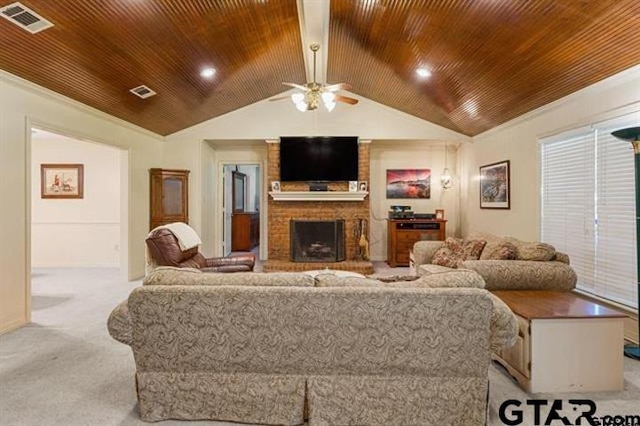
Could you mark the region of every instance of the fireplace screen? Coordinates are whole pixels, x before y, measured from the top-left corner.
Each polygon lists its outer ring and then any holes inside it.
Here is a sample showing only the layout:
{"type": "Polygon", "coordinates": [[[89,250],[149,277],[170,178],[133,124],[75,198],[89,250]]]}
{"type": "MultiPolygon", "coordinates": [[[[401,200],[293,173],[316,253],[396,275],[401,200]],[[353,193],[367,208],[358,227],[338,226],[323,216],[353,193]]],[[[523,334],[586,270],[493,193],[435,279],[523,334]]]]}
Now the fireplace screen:
{"type": "Polygon", "coordinates": [[[295,262],[336,262],[345,260],[345,255],[344,220],[326,221],[310,221],[292,220],[290,222],[291,260],[295,262]]]}

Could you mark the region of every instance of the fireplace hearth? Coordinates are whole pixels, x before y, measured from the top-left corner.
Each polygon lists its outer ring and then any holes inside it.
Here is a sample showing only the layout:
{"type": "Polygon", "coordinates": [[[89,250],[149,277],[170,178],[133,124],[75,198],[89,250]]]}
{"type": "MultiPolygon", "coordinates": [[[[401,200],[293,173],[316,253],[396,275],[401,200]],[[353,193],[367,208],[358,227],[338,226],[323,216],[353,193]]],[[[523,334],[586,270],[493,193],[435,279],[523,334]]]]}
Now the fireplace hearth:
{"type": "Polygon", "coordinates": [[[345,260],[345,235],[344,237],[345,224],[344,220],[321,221],[301,220],[290,220],[291,261],[296,262],[339,262],[345,260]]]}

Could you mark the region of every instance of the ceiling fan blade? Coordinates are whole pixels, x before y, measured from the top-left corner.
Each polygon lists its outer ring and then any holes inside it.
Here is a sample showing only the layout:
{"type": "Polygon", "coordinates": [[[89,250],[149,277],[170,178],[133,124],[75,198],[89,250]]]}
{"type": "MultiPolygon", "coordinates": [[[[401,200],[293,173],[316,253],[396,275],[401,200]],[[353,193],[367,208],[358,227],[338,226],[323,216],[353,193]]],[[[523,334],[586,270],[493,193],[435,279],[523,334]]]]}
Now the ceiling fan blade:
{"type": "Polygon", "coordinates": [[[358,100],[353,98],[340,95],[335,95],[335,99],[333,99],[337,102],[342,102],[347,104],[354,105],[358,103],[359,102],[358,100]]]}
{"type": "Polygon", "coordinates": [[[270,98],[269,101],[276,101],[286,99],[290,99],[290,95],[284,95],[286,96],[281,96],[273,98],[270,98]]]}
{"type": "Polygon", "coordinates": [[[340,83],[336,84],[330,85],[324,87],[325,92],[326,91],[333,92],[340,90],[349,90],[352,88],[349,84],[345,83],[340,83]]]}
{"type": "Polygon", "coordinates": [[[302,90],[306,92],[308,89],[307,87],[302,85],[293,83],[284,82],[281,84],[296,88],[302,90]]]}

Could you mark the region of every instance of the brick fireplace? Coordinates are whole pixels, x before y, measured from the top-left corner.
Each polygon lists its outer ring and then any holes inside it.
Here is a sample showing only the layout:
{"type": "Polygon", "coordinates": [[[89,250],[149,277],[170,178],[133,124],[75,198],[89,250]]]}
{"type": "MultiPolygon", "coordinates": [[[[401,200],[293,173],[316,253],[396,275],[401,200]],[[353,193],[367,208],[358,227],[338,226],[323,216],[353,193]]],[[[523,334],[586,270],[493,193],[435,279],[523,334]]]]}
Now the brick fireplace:
{"type": "MultiPolygon", "coordinates": [[[[324,201],[320,200],[306,201],[276,201],[269,195],[268,200],[268,259],[263,266],[263,271],[297,271],[328,268],[339,270],[348,270],[365,274],[373,273],[373,267],[370,261],[365,261],[357,258],[358,244],[356,238],[359,222],[362,218],[368,222],[370,218],[370,206],[369,195],[362,201],[324,201]],[[291,262],[290,220],[310,221],[331,221],[339,220],[344,220],[345,252],[345,261],[339,262],[291,262]]],[[[273,181],[278,181],[280,176],[280,148],[279,143],[268,143],[268,185],[273,181]]],[[[370,143],[359,143],[359,161],[358,180],[369,182],[370,164],[370,143]]],[[[308,191],[307,183],[289,182],[281,182],[281,191],[308,191]]],[[[348,182],[334,182],[329,184],[329,191],[348,191],[348,182]]]]}

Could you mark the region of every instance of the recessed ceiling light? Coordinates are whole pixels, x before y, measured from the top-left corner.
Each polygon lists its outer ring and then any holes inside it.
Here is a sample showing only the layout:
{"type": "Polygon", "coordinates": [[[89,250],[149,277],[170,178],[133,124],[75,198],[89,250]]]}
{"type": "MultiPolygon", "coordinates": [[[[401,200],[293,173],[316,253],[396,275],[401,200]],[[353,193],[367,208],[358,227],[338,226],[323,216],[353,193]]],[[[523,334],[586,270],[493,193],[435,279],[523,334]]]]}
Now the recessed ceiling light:
{"type": "Polygon", "coordinates": [[[211,78],[215,75],[216,71],[214,68],[208,67],[210,68],[205,68],[201,70],[200,75],[205,78],[211,78]]]}
{"type": "Polygon", "coordinates": [[[416,72],[419,76],[423,78],[427,78],[431,76],[432,75],[430,71],[426,68],[422,67],[417,69],[416,72]]]}
{"type": "Polygon", "coordinates": [[[467,112],[470,116],[476,116],[478,112],[478,107],[476,102],[472,100],[468,100],[462,105],[462,109],[467,112]]]}

